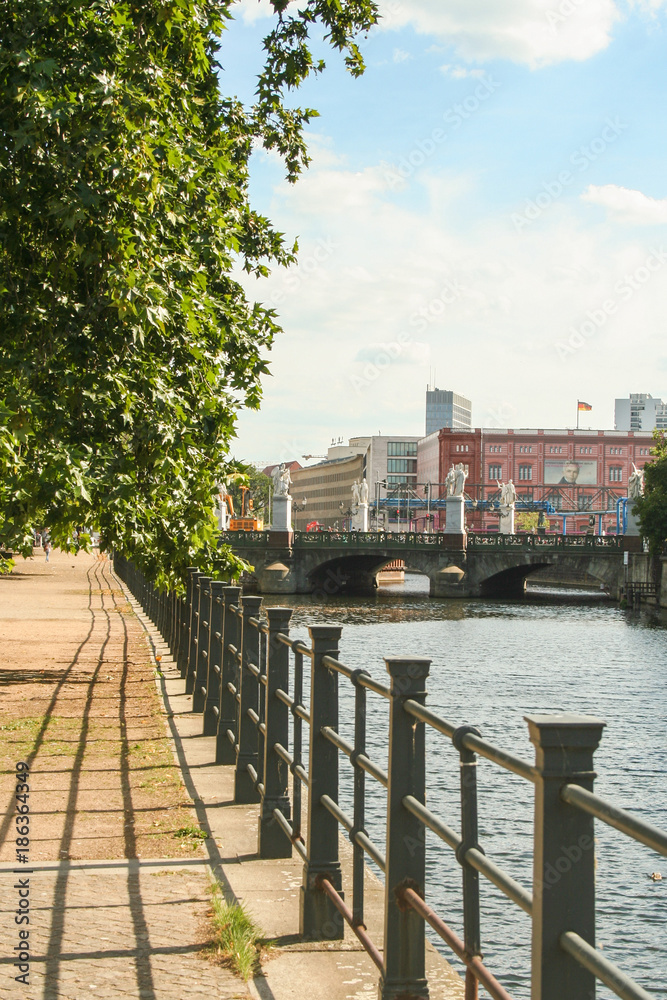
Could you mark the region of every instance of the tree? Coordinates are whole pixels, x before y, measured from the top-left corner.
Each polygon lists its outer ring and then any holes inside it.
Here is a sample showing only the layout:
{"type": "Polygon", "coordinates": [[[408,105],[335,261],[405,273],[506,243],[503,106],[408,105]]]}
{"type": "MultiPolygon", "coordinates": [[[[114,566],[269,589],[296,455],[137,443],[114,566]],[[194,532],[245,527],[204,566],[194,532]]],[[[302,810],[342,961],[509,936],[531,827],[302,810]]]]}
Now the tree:
{"type": "Polygon", "coordinates": [[[649,549],[652,556],[660,555],[667,536],[667,439],[664,431],[654,430],[654,447],[650,450],[655,459],[644,466],[644,495],[636,500],[627,502],[634,505],[634,513],[638,516],[642,535],[649,539],[649,549]]]}
{"type": "Polygon", "coordinates": [[[247,486],[249,490],[249,496],[253,501],[253,509],[256,516],[263,513],[265,521],[268,515],[270,497],[273,486],[272,479],[248,463],[240,462],[239,467],[244,474],[229,483],[228,489],[233,501],[235,512],[240,512],[242,502],[241,485],[247,486]]]}
{"type": "Polygon", "coordinates": [[[248,202],[248,163],[255,142],[281,153],[292,182],[308,161],[302,128],[316,112],[286,106],[286,93],[325,65],[312,59],[308,34],[319,26],[356,76],[364,67],[355,39],[377,19],[374,0],[305,0],[299,11],[287,13],[288,0],[272,0],[276,23],[265,40],[266,60],[252,109],[219,93],[214,55],[235,0],[6,0],[0,9],[0,520],[0,542],[27,551],[35,525],[48,524],[55,544],[66,545],[76,526],[94,525],[102,531],[102,545],[120,548],[160,584],[177,581],[190,563],[208,569],[238,566],[229,552],[217,552],[212,498],[218,482],[236,466],[227,459],[239,406],[258,407],[266,352],[279,329],[275,312],[248,300],[230,272],[236,263],[259,275],[294,260],[295,251],[248,202]]]}

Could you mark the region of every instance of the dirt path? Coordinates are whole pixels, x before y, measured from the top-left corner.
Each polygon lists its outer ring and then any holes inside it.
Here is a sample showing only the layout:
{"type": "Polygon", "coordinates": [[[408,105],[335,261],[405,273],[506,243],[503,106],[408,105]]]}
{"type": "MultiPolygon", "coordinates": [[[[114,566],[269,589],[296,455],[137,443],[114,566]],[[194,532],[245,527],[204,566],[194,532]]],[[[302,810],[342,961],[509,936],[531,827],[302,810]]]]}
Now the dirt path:
{"type": "Polygon", "coordinates": [[[46,564],[43,554],[18,562],[11,576],[0,578],[0,856],[2,895],[0,911],[0,996],[34,1000],[82,1000],[91,996],[174,1000],[205,995],[228,998],[247,995],[242,983],[201,956],[209,891],[200,828],[174,759],[154,681],[155,669],[145,632],[114,577],[108,562],[82,552],[73,557],[55,550],[46,564]],[[15,918],[22,872],[30,881],[30,971],[28,984],[17,982],[13,951],[19,940],[15,918]],[[29,845],[17,830],[16,763],[29,767],[29,845]],[[104,864],[105,859],[118,859],[119,864],[104,864]]]}

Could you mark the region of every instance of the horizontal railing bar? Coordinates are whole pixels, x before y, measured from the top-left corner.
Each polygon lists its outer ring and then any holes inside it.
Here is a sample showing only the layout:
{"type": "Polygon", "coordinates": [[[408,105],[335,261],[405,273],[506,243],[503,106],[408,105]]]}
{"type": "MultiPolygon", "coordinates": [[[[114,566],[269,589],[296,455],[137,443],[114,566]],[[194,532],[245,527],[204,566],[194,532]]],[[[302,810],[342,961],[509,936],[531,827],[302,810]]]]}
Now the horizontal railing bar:
{"type": "Polygon", "coordinates": [[[532,894],[525,889],[480,851],[475,848],[469,848],[463,855],[470,865],[482,874],[530,916],[532,916],[533,908],[532,894]]]}
{"type": "Polygon", "coordinates": [[[213,671],[219,675],[220,675],[221,671],[221,670],[220,666],[216,665],[213,665],[213,671]]]}
{"type": "Polygon", "coordinates": [[[354,671],[350,668],[335,658],[328,655],[322,656],[322,666],[332,669],[344,675],[349,679],[352,675],[354,671]]]}
{"type": "Polygon", "coordinates": [[[229,604],[229,609],[232,613],[237,614],[240,610],[239,606],[234,604],[229,604]]]}
{"type": "Polygon", "coordinates": [[[238,649],[232,643],[228,643],[227,648],[228,651],[235,657],[238,653],[238,649]]]}
{"type": "Polygon", "coordinates": [[[273,749],[278,755],[282,759],[287,763],[290,768],[293,765],[294,761],[293,757],[285,747],[278,743],[275,743],[273,749]]]}
{"type": "Polygon", "coordinates": [[[260,627],[262,623],[262,620],[254,617],[249,617],[248,620],[249,624],[256,628],[260,627]]]}
{"type": "Polygon", "coordinates": [[[258,724],[258,729],[263,736],[266,736],[266,723],[262,722],[258,724]]]}
{"type": "Polygon", "coordinates": [[[339,806],[336,802],[327,795],[323,795],[320,799],[321,803],[350,835],[350,840],[360,846],[375,862],[382,871],[386,873],[386,860],[364,831],[358,831],[354,833],[354,825],[353,821],[339,806]]]}
{"type": "Polygon", "coordinates": [[[217,718],[219,715],[219,708],[217,705],[213,705],[212,704],[211,709],[216,716],[217,718]]]}
{"type": "Polygon", "coordinates": [[[230,692],[233,696],[237,696],[237,689],[232,682],[228,682],[227,687],[230,692]]]}
{"type": "MultiPolygon", "coordinates": [[[[480,851],[474,848],[469,848],[465,854],[465,858],[471,866],[482,874],[502,891],[525,912],[531,915],[533,906],[532,895],[480,851]]],[[[462,841],[461,837],[414,797],[406,796],[402,801],[403,806],[429,828],[456,852],[462,841]]]]}
{"type": "Polygon", "coordinates": [[[253,722],[257,726],[259,723],[259,715],[252,709],[250,708],[246,710],[248,716],[253,722]]]}
{"type": "Polygon", "coordinates": [[[236,739],[235,735],[230,728],[226,731],[226,735],[228,739],[232,746],[236,746],[236,739]]]}
{"type": "Polygon", "coordinates": [[[246,769],[251,778],[251,779],[256,790],[263,796],[264,794],[264,785],[260,781],[256,770],[251,764],[247,764],[246,769]]]}
{"type": "Polygon", "coordinates": [[[564,801],[585,812],[590,814],[632,838],[642,843],[663,855],[667,856],[667,834],[658,828],[635,817],[624,810],[614,806],[581,786],[572,784],[566,784],[561,789],[561,797],[564,801]]]}
{"type": "Polygon", "coordinates": [[[309,725],[311,724],[311,719],[310,715],[303,705],[296,705],[293,709],[293,714],[309,725]]]}
{"type": "Polygon", "coordinates": [[[367,933],[363,925],[355,924],[353,915],[329,880],[318,875],[317,883],[319,887],[331,900],[333,904],[343,917],[366,951],[369,956],[383,976],[385,972],[381,954],[367,933]]]}
{"type": "Polygon", "coordinates": [[[200,686],[200,693],[206,698],[207,690],[206,686],[202,686],[204,685],[200,686]]]}
{"type": "Polygon", "coordinates": [[[264,685],[266,687],[268,687],[268,678],[266,674],[260,674],[258,679],[260,683],[264,685]]]}
{"type": "Polygon", "coordinates": [[[374,692],[385,698],[389,699],[391,696],[391,692],[389,687],[377,681],[368,674],[364,673],[359,675],[357,681],[358,685],[374,692]]]}
{"type": "Polygon", "coordinates": [[[273,811],[273,816],[287,835],[293,847],[305,862],[308,860],[306,847],[300,839],[294,837],[294,832],[292,827],[282,812],[277,807],[273,811]]]}
{"type": "Polygon", "coordinates": [[[425,722],[444,735],[451,738],[458,727],[457,727],[434,713],[419,703],[411,699],[407,699],[403,704],[404,710],[419,721],[425,722]]]}
{"type": "Polygon", "coordinates": [[[462,742],[465,747],[492,761],[500,766],[517,774],[531,782],[535,782],[537,778],[537,769],[511,754],[495,747],[480,737],[468,733],[463,737],[462,742]]]}
{"type": "Polygon", "coordinates": [[[222,639],[222,635],[220,632],[216,631],[214,634],[216,639],[219,641],[223,640],[222,639]]]}
{"type": "Polygon", "coordinates": [[[358,831],[354,836],[354,842],[358,844],[372,859],[384,874],[386,874],[386,859],[376,847],[364,831],[358,831]]]}
{"type": "Polygon", "coordinates": [[[277,699],[290,708],[294,705],[294,701],[285,691],[278,687],[275,691],[275,695],[277,699]]]}
{"type": "Polygon", "coordinates": [[[430,829],[454,850],[456,850],[462,842],[462,838],[422,804],[412,796],[405,796],[402,800],[403,806],[426,826],[430,829]]]}
{"type": "Polygon", "coordinates": [[[321,734],[351,759],[354,766],[360,767],[386,787],[388,787],[388,775],[380,768],[376,765],[364,754],[360,754],[356,755],[354,746],[349,743],[345,740],[334,730],[330,727],[322,727],[321,734]]]}
{"type": "Polygon", "coordinates": [[[256,677],[260,677],[260,668],[256,665],[252,663],[248,663],[246,668],[256,677]]]}
{"type": "Polygon", "coordinates": [[[413,889],[405,888],[402,892],[402,897],[436,932],[447,943],[450,948],[465,964],[494,1000],[512,1000],[511,996],[484,965],[479,957],[467,955],[463,941],[437,915],[413,889]]]}
{"type": "Polygon", "coordinates": [[[561,948],[569,954],[581,965],[594,975],[614,992],[622,1000],[655,1000],[655,998],[632,980],[575,932],[566,932],[560,935],[559,942],[561,948]]]}

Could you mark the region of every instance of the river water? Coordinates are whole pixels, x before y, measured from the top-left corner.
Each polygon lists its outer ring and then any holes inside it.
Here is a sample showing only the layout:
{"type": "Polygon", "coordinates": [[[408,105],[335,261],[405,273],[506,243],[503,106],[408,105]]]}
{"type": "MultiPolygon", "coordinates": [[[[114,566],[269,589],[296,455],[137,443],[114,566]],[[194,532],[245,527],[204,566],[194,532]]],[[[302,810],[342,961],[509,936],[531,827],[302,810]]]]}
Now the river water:
{"type": "MultiPolygon", "coordinates": [[[[293,607],[291,636],[307,639],[307,624],[328,622],[343,625],[339,658],[351,667],[362,667],[380,680],[388,680],[382,657],[396,654],[432,657],[427,705],[453,723],[477,725],[486,739],[532,763],[535,751],[528,739],[524,714],[572,712],[600,717],[607,723],[596,757],[596,793],[667,830],[667,612],[624,612],[611,603],[529,595],[524,601],[431,599],[421,591],[421,578],[406,576],[406,586],[382,588],[375,598],[331,598],[324,604],[306,597],[268,598],[264,603],[293,607]]],[[[667,860],[601,823],[596,822],[597,904],[597,944],[607,956],[657,998],[667,998],[667,860]],[[661,882],[646,877],[657,870],[664,874],[661,882]]],[[[480,843],[487,855],[530,890],[532,878],[533,785],[481,758],[478,767],[480,843]]],[[[516,1000],[529,998],[530,919],[480,875],[483,959],[516,1000]]],[[[432,731],[427,735],[427,804],[456,831],[460,830],[458,756],[448,739],[432,731]]],[[[461,872],[451,850],[429,833],[427,837],[427,901],[461,935],[461,872]]],[[[384,699],[368,694],[368,755],[386,768],[388,710],[384,699]]],[[[367,830],[384,854],[385,791],[367,776],[367,830]]],[[[340,678],[341,733],[353,740],[353,686],[340,678]]],[[[341,800],[351,815],[351,768],[341,754],[341,800]]],[[[597,997],[609,1000],[615,995],[599,983],[597,997]]],[[[451,961],[458,963],[439,940],[433,939],[451,961]]]]}

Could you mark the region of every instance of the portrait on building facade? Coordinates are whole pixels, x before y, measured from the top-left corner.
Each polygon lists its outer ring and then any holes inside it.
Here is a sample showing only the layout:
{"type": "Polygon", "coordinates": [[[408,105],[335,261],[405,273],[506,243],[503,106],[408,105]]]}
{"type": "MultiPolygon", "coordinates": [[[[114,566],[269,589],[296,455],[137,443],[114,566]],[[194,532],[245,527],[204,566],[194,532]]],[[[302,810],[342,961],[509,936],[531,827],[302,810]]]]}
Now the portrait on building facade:
{"type": "Polygon", "coordinates": [[[566,460],[556,461],[545,461],[544,472],[544,482],[548,485],[569,485],[586,486],[597,485],[597,462],[593,461],[566,460]]]}

